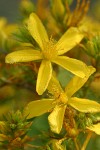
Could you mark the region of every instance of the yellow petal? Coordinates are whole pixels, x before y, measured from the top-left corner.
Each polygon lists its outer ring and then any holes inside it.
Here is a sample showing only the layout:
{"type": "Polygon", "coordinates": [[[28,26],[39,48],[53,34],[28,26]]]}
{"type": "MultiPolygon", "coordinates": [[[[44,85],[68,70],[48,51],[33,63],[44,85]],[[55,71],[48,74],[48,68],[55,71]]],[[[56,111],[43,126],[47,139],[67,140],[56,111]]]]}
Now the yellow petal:
{"type": "Polygon", "coordinates": [[[94,68],[91,66],[89,66],[88,69],[86,76],[87,77],[81,78],[77,76],[74,76],[67,85],[65,89],[65,92],[68,97],[70,97],[77,91],[81,88],[88,79],[91,74],[95,72],[95,68],[94,68]]]}
{"type": "Polygon", "coordinates": [[[66,107],[66,105],[61,106],[57,105],[56,106],[49,116],[48,119],[50,126],[52,132],[59,134],[62,128],[64,116],[65,111],[66,107]]]}
{"type": "Polygon", "coordinates": [[[59,55],[63,54],[68,51],[72,49],[74,47],[79,43],[80,43],[80,42],[83,38],[83,34],[81,33],[80,32],[77,28],[73,27],[72,27],[68,29],[60,39],[57,43],[56,47],[57,46],[58,53],[59,55]]]}
{"type": "Polygon", "coordinates": [[[24,116],[27,116],[27,119],[29,119],[43,114],[47,112],[55,106],[54,100],[52,99],[43,99],[41,100],[31,101],[26,107],[24,111],[24,116]]]}
{"type": "Polygon", "coordinates": [[[100,104],[92,100],[77,98],[78,97],[74,97],[68,100],[68,104],[77,110],[81,112],[87,113],[91,113],[100,112],[100,104]]]}
{"type": "Polygon", "coordinates": [[[32,50],[34,49],[30,50],[31,49],[28,50],[29,49],[25,50],[15,51],[11,53],[6,56],[5,61],[7,63],[12,63],[23,62],[27,62],[37,60],[42,59],[42,55],[41,55],[40,51],[36,50],[32,50]]]}
{"type": "Polygon", "coordinates": [[[59,56],[54,60],[53,61],[53,62],[59,65],[72,73],[82,78],[84,78],[86,76],[88,69],[88,68],[84,62],[83,64],[83,62],[76,59],[71,58],[64,56],[59,56]]]}
{"type": "Polygon", "coordinates": [[[44,26],[43,25],[41,21],[35,13],[32,13],[29,18],[28,25],[28,29],[30,33],[34,39],[39,45],[43,50],[43,42],[47,41],[48,43],[48,36],[44,26]]]}
{"type": "Polygon", "coordinates": [[[96,124],[88,127],[86,128],[94,132],[99,135],[100,135],[100,123],[98,123],[96,124]]]}
{"type": "Polygon", "coordinates": [[[52,76],[49,83],[47,88],[49,92],[50,93],[56,97],[58,97],[63,91],[63,90],[60,85],[59,81],[53,76],[52,76]]]}
{"type": "Polygon", "coordinates": [[[43,93],[46,89],[48,85],[52,75],[52,66],[50,61],[44,60],[43,60],[40,66],[38,74],[37,81],[36,90],[39,95],[42,95],[43,93]]]}

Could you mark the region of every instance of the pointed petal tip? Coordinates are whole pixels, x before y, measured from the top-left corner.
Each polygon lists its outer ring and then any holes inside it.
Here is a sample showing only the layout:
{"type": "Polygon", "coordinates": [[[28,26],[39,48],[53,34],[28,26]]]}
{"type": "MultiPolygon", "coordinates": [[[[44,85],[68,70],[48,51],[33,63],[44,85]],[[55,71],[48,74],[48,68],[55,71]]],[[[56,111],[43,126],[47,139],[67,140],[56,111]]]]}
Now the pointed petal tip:
{"type": "Polygon", "coordinates": [[[45,28],[42,22],[38,16],[34,13],[31,13],[29,17],[28,24],[28,29],[31,35],[38,44],[39,45],[42,50],[43,48],[43,41],[48,41],[49,39],[45,28]]]}

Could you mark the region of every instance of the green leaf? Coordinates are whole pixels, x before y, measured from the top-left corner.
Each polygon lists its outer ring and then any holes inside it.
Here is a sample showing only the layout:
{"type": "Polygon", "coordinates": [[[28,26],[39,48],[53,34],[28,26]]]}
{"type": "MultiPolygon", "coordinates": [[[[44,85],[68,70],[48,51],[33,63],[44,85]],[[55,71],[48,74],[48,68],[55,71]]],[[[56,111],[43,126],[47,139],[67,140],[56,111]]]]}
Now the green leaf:
{"type": "Polygon", "coordinates": [[[54,99],[41,99],[43,100],[38,100],[30,102],[26,107],[24,111],[24,116],[27,116],[27,119],[33,118],[34,117],[39,116],[47,112],[52,109],[55,105],[55,103],[54,99]]]}

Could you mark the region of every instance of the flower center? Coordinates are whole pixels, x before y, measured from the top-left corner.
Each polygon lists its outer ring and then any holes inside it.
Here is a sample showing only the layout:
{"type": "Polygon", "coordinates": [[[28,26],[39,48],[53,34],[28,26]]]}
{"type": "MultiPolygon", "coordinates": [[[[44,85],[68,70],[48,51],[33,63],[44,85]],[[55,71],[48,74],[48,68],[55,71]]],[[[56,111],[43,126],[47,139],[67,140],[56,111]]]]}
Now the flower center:
{"type": "Polygon", "coordinates": [[[50,39],[49,42],[44,42],[44,49],[42,51],[43,55],[45,59],[51,60],[55,58],[57,56],[58,52],[56,48],[56,45],[52,39],[50,39]]]}

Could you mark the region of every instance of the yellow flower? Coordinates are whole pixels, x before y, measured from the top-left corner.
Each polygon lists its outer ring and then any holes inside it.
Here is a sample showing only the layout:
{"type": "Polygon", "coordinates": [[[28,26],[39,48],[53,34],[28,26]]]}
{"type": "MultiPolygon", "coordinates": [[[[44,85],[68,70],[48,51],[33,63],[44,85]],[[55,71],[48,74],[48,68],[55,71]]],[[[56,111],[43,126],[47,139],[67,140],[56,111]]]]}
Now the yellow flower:
{"type": "Polygon", "coordinates": [[[52,131],[56,133],[60,133],[60,132],[62,128],[63,123],[64,115],[67,105],[69,105],[76,109],[77,110],[84,113],[89,113],[100,112],[100,104],[92,100],[85,99],[74,97],[71,96],[80,89],[88,79],[89,77],[95,70],[93,67],[89,67],[89,71],[86,76],[86,77],[82,79],[82,78],[76,76],[70,81],[65,89],[65,92],[64,92],[59,83],[54,77],[52,77],[48,86],[48,89],[51,94],[54,95],[54,99],[45,99],[33,101],[28,104],[24,111],[24,115],[27,116],[27,119],[41,115],[52,110],[52,111],[48,117],[48,120],[52,131]]]}
{"type": "Polygon", "coordinates": [[[71,28],[66,32],[64,34],[57,43],[53,42],[53,41],[50,37],[50,41],[49,39],[46,31],[41,21],[36,14],[32,13],[29,18],[28,23],[28,29],[31,35],[38,44],[40,48],[40,50],[38,50],[31,48],[25,49],[20,51],[16,51],[11,53],[7,55],[5,60],[7,64],[8,63],[25,62],[27,62],[37,60],[42,60],[39,70],[37,80],[36,89],[37,93],[41,95],[46,89],[51,78],[52,74],[52,67],[51,62],[55,63],[59,65],[76,75],[82,78],[84,78],[86,73],[88,70],[87,66],[82,62],[78,60],[64,56],[59,56],[69,51],[81,41],[83,37],[83,33],[82,35],[77,28],[71,28]]]}

